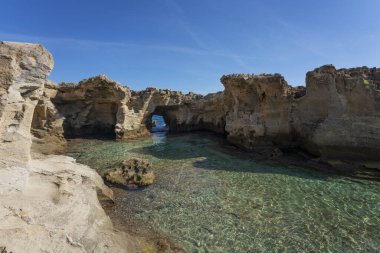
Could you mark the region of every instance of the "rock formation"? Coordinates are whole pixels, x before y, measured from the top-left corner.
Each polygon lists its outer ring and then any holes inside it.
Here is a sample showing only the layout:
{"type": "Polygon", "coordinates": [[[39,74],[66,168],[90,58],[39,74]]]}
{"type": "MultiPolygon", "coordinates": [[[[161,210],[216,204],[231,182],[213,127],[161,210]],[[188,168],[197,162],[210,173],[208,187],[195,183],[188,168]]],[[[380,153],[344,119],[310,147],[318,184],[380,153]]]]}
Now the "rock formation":
{"type": "Polygon", "coordinates": [[[54,64],[52,57],[49,52],[41,46],[37,46],[33,44],[25,44],[4,42],[0,42],[0,139],[1,143],[0,148],[1,157],[9,164],[20,165],[24,165],[28,163],[30,159],[30,154],[29,150],[31,144],[30,127],[35,107],[42,92],[44,83],[54,64]]]}
{"type": "Polygon", "coordinates": [[[57,88],[57,94],[53,99],[58,111],[65,118],[63,125],[65,136],[69,138],[78,136],[99,135],[105,136],[109,135],[113,138],[120,135],[120,127],[124,125],[125,115],[127,108],[125,107],[130,98],[130,93],[129,89],[122,86],[103,75],[101,75],[81,81],[79,84],[65,83],[60,84],[57,88]]]}
{"type": "Polygon", "coordinates": [[[295,102],[291,120],[294,131],[297,137],[298,145],[306,149],[311,153],[326,159],[371,160],[379,160],[380,147],[380,69],[375,68],[371,69],[365,67],[361,68],[336,70],[333,66],[327,65],[307,73],[306,81],[306,95],[295,102]]]}
{"type": "Polygon", "coordinates": [[[185,95],[180,92],[150,88],[140,91],[132,91],[104,76],[99,76],[85,80],[77,84],[45,85],[44,99],[38,103],[33,124],[33,133],[38,136],[62,136],[62,128],[66,137],[72,137],[100,133],[120,140],[124,140],[149,134],[152,114],[158,114],[163,116],[171,132],[180,132],[204,130],[225,134],[230,142],[243,148],[260,152],[267,152],[268,148],[273,150],[268,153],[277,155],[281,153],[277,148],[299,147],[322,159],[376,160],[379,149],[379,104],[380,70],[375,68],[371,69],[365,67],[361,68],[336,70],[333,66],[327,65],[309,72],[306,79],[306,87],[290,87],[282,76],[278,74],[270,75],[266,74],[258,75],[239,74],[222,76],[221,81],[225,88],[224,92],[203,96],[190,93],[185,95]]]}
{"type": "Polygon", "coordinates": [[[133,159],[125,160],[120,164],[116,165],[116,168],[112,168],[107,170],[104,175],[104,178],[111,183],[126,186],[128,187],[145,186],[152,184],[155,178],[154,172],[152,168],[152,164],[145,160],[138,159],[134,157],[133,159]]]}
{"type": "Polygon", "coordinates": [[[224,102],[226,115],[226,132],[228,132],[228,140],[233,143],[248,149],[253,149],[264,145],[265,146],[289,141],[291,128],[289,119],[291,111],[291,90],[287,83],[281,75],[277,74],[275,75],[234,75],[222,76],[221,81],[225,87],[225,98],[224,102]]]}
{"type": "Polygon", "coordinates": [[[53,66],[53,60],[49,52],[40,45],[0,42],[0,179],[0,246],[11,252],[136,252],[137,248],[133,240],[123,233],[113,230],[111,222],[101,207],[97,195],[112,198],[112,192],[103,183],[101,177],[88,167],[77,164],[70,158],[62,156],[46,156],[38,154],[31,157],[31,130],[32,120],[35,130],[39,128],[47,130],[55,129],[55,110],[49,102],[45,100],[43,92],[47,77],[53,66]],[[34,111],[47,121],[39,121],[33,117],[34,111]],[[41,99],[40,108],[34,109],[41,99]]]}
{"type": "Polygon", "coordinates": [[[326,160],[333,159],[358,160],[379,160],[380,144],[380,92],[379,88],[380,78],[380,70],[375,68],[371,69],[365,67],[361,68],[336,70],[332,65],[327,65],[307,73],[306,84],[306,89],[289,87],[281,75],[236,75],[224,76],[221,80],[225,87],[226,132],[230,141],[245,148],[254,149],[264,145],[273,145],[283,147],[300,147],[317,156],[326,160]]]}
{"type": "Polygon", "coordinates": [[[44,85],[43,92],[39,99],[34,111],[32,123],[31,127],[31,131],[33,135],[33,149],[45,154],[56,154],[61,152],[65,149],[66,140],[64,136],[64,130],[63,126],[64,118],[58,111],[55,104],[53,103],[52,99],[56,97],[57,92],[57,88],[55,84],[50,81],[46,81],[44,85]]]}
{"type": "MultiPolygon", "coordinates": [[[[0,178],[0,246],[14,252],[134,252],[138,248],[133,239],[122,233],[114,230],[110,221],[99,204],[98,197],[112,199],[112,193],[103,183],[101,177],[88,167],[77,164],[73,159],[62,156],[46,156],[39,153],[57,152],[52,148],[65,143],[65,138],[99,135],[122,140],[149,134],[152,114],[162,115],[173,132],[204,130],[225,134],[230,142],[246,149],[257,151],[269,148],[272,156],[281,154],[278,148],[299,147],[325,160],[379,161],[380,147],[380,69],[366,67],[336,70],[333,66],[327,65],[307,73],[306,88],[289,86],[281,75],[228,75],[221,78],[225,91],[205,96],[190,93],[185,95],[180,92],[150,88],[142,91],[133,91],[102,75],[87,79],[75,84],[65,83],[58,85],[46,80],[53,66],[53,59],[49,52],[40,45],[0,42],[0,178]],[[32,133],[37,152],[31,156],[32,133]]],[[[130,177],[137,183],[145,184],[153,178],[151,171],[142,171],[130,177]],[[137,178],[146,175],[146,181],[137,178]]],[[[135,167],[124,164],[128,175],[135,167]]]]}
{"type": "Polygon", "coordinates": [[[145,135],[149,132],[152,115],[156,114],[163,115],[167,123],[169,119],[165,116],[165,109],[174,106],[183,105],[191,101],[192,102],[198,101],[203,96],[191,93],[185,95],[178,91],[164,90],[152,88],[147,88],[146,90],[140,91],[132,91],[132,95],[130,100],[127,104],[128,111],[125,115],[126,119],[123,128],[124,135],[122,139],[127,139],[145,135]]]}
{"type": "Polygon", "coordinates": [[[219,93],[209,94],[204,97],[199,98],[195,100],[189,101],[183,104],[170,106],[162,106],[157,108],[156,111],[163,115],[168,125],[171,132],[179,132],[200,131],[205,130],[223,134],[225,133],[225,121],[224,98],[224,92],[217,92],[219,93]]]}
{"type": "Polygon", "coordinates": [[[131,91],[127,86],[122,86],[105,76],[101,75],[80,81],[78,84],[72,83],[62,83],[58,85],[48,86],[47,89],[51,89],[48,95],[44,101],[40,101],[42,113],[35,114],[36,119],[34,121],[41,125],[43,123],[44,127],[38,126],[32,129],[37,137],[51,136],[52,132],[56,133],[61,125],[65,137],[70,138],[82,136],[97,136],[115,138],[119,140],[124,140],[139,137],[149,134],[150,124],[152,115],[156,113],[161,114],[165,113],[158,110],[160,106],[168,107],[174,105],[181,105],[189,101],[200,99],[200,95],[190,93],[185,95],[178,91],[164,90],[149,88],[143,91],[131,91]],[[55,122],[54,130],[46,128],[45,112],[52,101],[57,111],[55,117],[59,119],[59,122],[55,122]]]}

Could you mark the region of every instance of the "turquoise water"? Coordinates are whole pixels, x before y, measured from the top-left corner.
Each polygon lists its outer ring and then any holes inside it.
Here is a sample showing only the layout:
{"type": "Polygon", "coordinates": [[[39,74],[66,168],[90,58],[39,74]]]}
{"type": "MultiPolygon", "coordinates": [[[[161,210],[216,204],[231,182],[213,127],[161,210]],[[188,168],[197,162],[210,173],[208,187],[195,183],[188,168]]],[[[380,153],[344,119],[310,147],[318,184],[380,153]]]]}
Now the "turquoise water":
{"type": "Polygon", "coordinates": [[[156,126],[154,126],[151,128],[152,132],[158,132],[167,131],[169,130],[163,117],[164,116],[157,115],[153,115],[152,118],[152,120],[156,122],[156,126]]]}
{"type": "Polygon", "coordinates": [[[119,215],[128,215],[132,218],[148,224],[169,237],[177,244],[190,252],[380,252],[380,182],[360,180],[320,173],[302,168],[271,163],[259,162],[231,147],[224,145],[219,138],[202,134],[190,134],[166,137],[164,133],[157,133],[152,138],[124,143],[109,141],[86,140],[71,142],[68,154],[76,158],[80,162],[88,165],[100,172],[118,161],[132,157],[138,157],[150,160],[155,168],[156,178],[155,184],[140,191],[124,191],[119,215]]]}

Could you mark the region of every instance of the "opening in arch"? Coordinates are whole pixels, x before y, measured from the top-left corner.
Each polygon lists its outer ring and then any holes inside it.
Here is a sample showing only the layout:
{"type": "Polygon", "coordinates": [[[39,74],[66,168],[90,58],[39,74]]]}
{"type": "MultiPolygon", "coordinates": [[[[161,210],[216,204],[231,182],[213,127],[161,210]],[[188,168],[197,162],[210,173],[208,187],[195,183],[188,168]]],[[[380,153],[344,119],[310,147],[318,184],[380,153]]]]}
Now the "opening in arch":
{"type": "Polygon", "coordinates": [[[165,132],[169,131],[169,127],[165,121],[164,117],[161,115],[153,114],[151,117],[151,126],[150,130],[153,132],[165,132]]]}

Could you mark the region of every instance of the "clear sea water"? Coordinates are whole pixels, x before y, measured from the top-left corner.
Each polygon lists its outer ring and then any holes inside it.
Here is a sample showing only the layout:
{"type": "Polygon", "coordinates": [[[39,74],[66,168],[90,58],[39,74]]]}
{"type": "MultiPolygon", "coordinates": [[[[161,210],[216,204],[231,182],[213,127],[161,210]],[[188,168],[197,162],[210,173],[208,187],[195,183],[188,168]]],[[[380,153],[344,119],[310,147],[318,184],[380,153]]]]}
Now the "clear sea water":
{"type": "Polygon", "coordinates": [[[147,224],[170,238],[178,245],[190,252],[374,252],[380,252],[380,183],[375,181],[362,180],[318,172],[299,167],[282,165],[274,162],[257,161],[232,147],[221,144],[222,140],[216,137],[199,133],[169,136],[164,133],[157,133],[151,138],[126,142],[84,140],[70,142],[68,154],[76,158],[78,162],[86,164],[101,172],[116,162],[133,157],[148,159],[155,168],[156,180],[153,185],[139,191],[123,191],[121,209],[119,215],[126,215],[147,224]]]}
{"type": "Polygon", "coordinates": [[[167,131],[169,130],[167,125],[166,124],[164,119],[163,116],[157,115],[153,115],[152,118],[152,120],[156,122],[156,126],[153,126],[151,130],[154,132],[158,132],[167,131]]]}

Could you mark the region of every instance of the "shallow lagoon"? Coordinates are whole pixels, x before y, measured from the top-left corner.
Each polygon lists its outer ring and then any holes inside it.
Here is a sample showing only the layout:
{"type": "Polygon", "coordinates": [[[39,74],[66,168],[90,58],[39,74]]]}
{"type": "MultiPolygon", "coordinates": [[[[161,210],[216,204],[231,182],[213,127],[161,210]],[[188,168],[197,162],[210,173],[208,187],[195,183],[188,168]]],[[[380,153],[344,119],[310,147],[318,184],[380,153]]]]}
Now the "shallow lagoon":
{"type": "Polygon", "coordinates": [[[200,133],[168,136],[164,133],[156,133],[150,138],[126,142],[118,142],[102,140],[76,140],[70,142],[67,154],[76,158],[78,162],[86,164],[102,173],[104,169],[119,161],[133,157],[148,159],[153,165],[156,171],[156,180],[154,185],[138,191],[123,190],[118,206],[115,210],[120,217],[127,216],[131,219],[144,223],[170,238],[178,245],[191,252],[380,252],[380,182],[359,180],[271,162],[258,161],[234,148],[225,144],[221,138],[200,133]]]}

